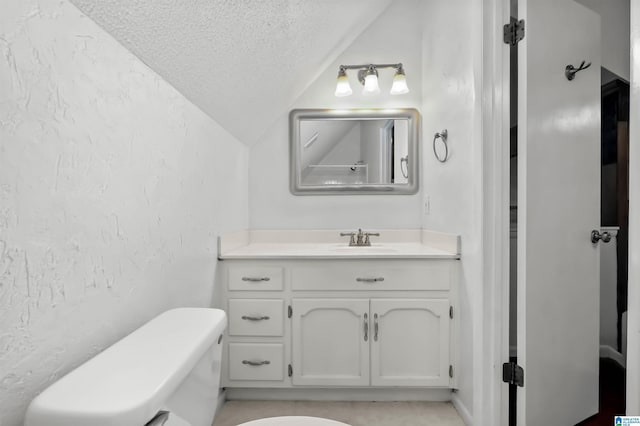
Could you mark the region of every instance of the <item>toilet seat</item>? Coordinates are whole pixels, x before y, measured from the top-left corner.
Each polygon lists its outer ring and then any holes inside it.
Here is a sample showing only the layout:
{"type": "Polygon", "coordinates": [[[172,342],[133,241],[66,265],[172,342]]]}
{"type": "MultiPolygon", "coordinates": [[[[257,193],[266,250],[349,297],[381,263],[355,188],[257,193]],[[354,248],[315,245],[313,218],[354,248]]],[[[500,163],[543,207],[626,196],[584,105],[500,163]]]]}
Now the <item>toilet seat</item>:
{"type": "Polygon", "coordinates": [[[281,417],[274,417],[255,420],[240,424],[239,426],[313,426],[350,426],[348,424],[328,419],[314,417],[300,416],[283,416],[281,417]]]}

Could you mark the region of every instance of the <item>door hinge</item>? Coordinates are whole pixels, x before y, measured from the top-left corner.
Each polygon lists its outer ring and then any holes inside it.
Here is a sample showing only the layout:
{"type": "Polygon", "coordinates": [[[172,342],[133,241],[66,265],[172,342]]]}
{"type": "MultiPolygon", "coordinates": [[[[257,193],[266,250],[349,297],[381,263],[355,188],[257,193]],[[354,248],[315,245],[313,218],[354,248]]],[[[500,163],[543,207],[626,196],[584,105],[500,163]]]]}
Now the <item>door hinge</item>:
{"type": "Polygon", "coordinates": [[[508,24],[503,25],[503,37],[504,43],[509,45],[514,46],[525,37],[525,24],[524,20],[516,20],[512,18],[512,21],[508,24]]]}
{"type": "Polygon", "coordinates": [[[453,378],[453,367],[451,364],[449,367],[449,377],[452,378],[453,378]]]}
{"type": "Polygon", "coordinates": [[[292,318],[293,310],[292,311],[292,307],[293,306],[289,305],[288,306],[287,312],[288,318],[292,318]]]}
{"type": "Polygon", "coordinates": [[[453,306],[450,306],[449,313],[450,320],[451,319],[453,319],[454,311],[453,306]]]}
{"type": "Polygon", "coordinates": [[[288,364],[288,377],[292,377],[293,373],[292,365],[290,364],[288,364]]]}
{"type": "Polygon", "coordinates": [[[520,387],[524,387],[524,371],[522,367],[518,365],[515,362],[503,363],[503,382],[508,383],[511,385],[516,385],[520,387]]]}

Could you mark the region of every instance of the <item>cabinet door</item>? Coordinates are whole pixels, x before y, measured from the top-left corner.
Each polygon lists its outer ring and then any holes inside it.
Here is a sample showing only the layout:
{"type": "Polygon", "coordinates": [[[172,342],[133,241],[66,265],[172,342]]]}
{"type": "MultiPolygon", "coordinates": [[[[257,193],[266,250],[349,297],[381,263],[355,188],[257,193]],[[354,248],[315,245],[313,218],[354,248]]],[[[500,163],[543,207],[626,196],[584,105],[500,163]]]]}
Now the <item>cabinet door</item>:
{"type": "Polygon", "coordinates": [[[293,312],[292,321],[292,349],[293,369],[292,384],[297,385],[326,385],[359,386],[369,384],[369,299],[292,299],[293,312]]]}
{"type": "Polygon", "coordinates": [[[450,385],[449,368],[449,327],[450,323],[449,312],[449,301],[445,299],[440,300],[430,299],[371,299],[371,322],[372,326],[371,347],[371,385],[376,386],[439,386],[446,387],[450,385]]]}

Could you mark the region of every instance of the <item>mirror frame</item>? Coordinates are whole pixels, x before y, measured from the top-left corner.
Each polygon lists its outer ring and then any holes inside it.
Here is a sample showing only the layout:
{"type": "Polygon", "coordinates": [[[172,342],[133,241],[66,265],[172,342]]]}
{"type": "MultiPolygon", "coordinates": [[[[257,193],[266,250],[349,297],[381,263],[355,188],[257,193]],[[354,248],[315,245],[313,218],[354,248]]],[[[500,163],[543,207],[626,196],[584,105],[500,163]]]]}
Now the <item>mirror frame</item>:
{"type": "Polygon", "coordinates": [[[419,171],[418,167],[420,115],[417,109],[410,108],[392,109],[295,109],[291,111],[289,116],[290,164],[290,192],[295,195],[368,195],[375,194],[412,195],[418,192],[419,171]],[[407,184],[322,185],[302,185],[301,167],[301,159],[300,120],[326,120],[328,119],[346,120],[379,119],[408,119],[408,169],[412,171],[409,175],[407,184]]]}

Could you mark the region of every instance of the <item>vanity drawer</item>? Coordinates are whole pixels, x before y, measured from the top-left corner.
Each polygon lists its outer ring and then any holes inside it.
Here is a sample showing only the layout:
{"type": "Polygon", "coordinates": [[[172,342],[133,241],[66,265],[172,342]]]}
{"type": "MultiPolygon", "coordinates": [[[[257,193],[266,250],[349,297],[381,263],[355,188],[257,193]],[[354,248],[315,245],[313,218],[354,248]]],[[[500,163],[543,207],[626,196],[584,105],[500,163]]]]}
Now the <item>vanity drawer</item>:
{"type": "Polygon", "coordinates": [[[284,301],[280,299],[229,299],[228,304],[229,327],[228,330],[230,336],[282,336],[284,329],[284,301]]]}
{"type": "Polygon", "coordinates": [[[284,349],[282,344],[229,343],[229,380],[253,380],[282,381],[284,378],[284,349]]]}
{"type": "Polygon", "coordinates": [[[276,266],[260,266],[256,267],[240,266],[229,266],[228,271],[228,288],[232,291],[281,291],[283,287],[284,268],[276,266]]]}
{"type": "Polygon", "coordinates": [[[292,286],[293,290],[323,291],[328,290],[334,291],[407,290],[450,290],[452,278],[452,261],[445,261],[429,260],[419,265],[399,263],[374,265],[370,262],[360,263],[355,262],[343,265],[336,264],[331,267],[316,265],[299,266],[292,268],[292,286]]]}

